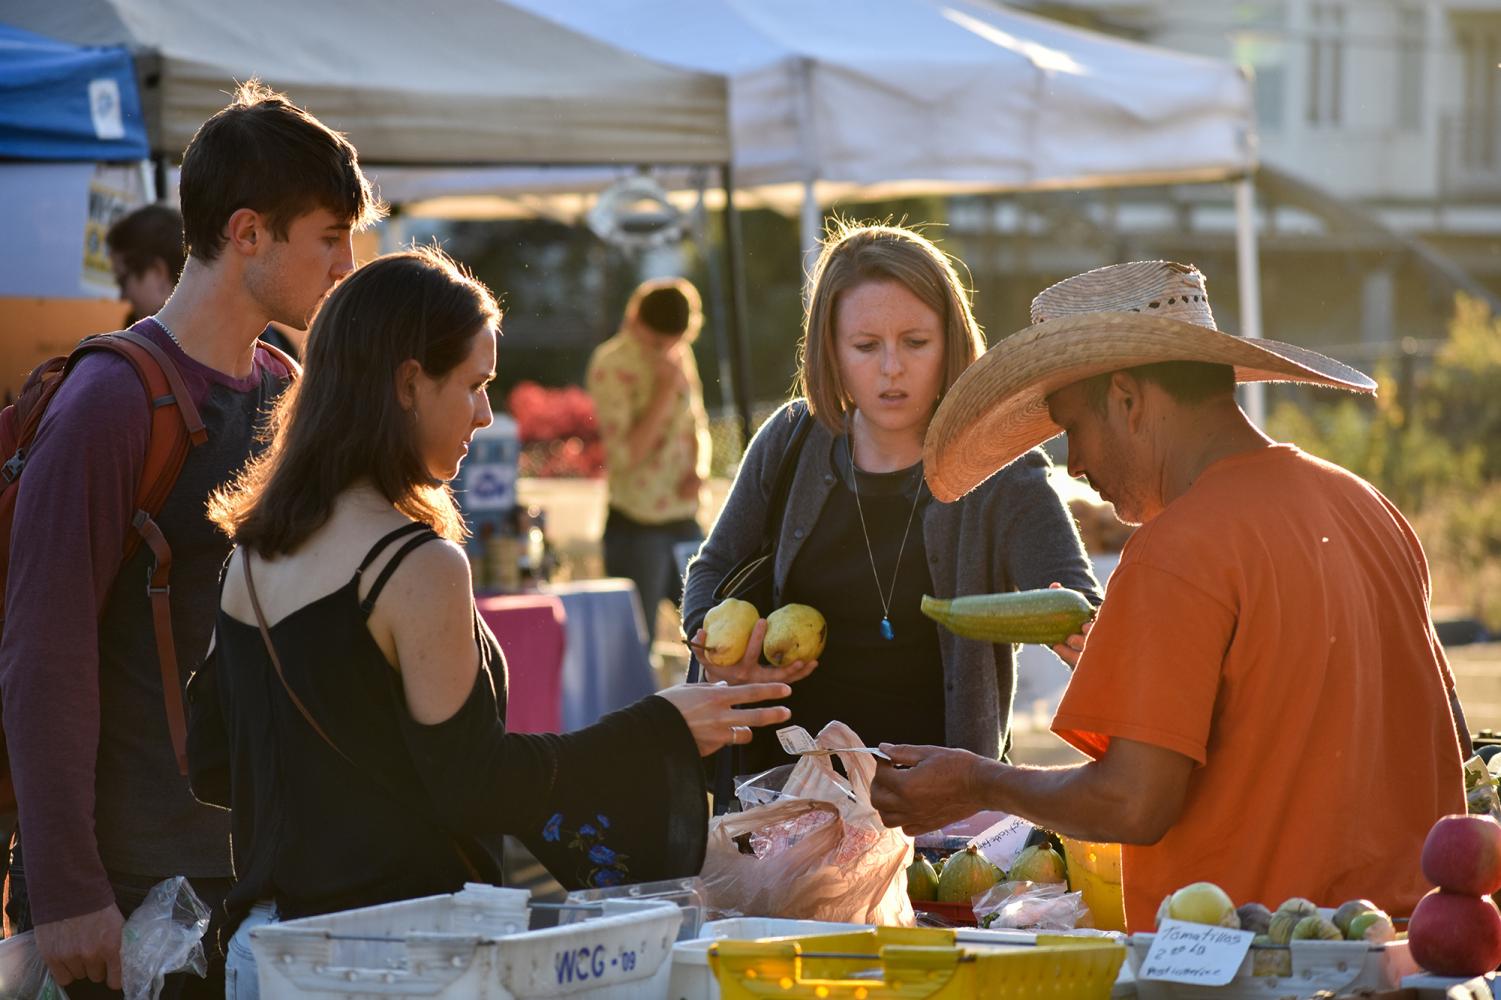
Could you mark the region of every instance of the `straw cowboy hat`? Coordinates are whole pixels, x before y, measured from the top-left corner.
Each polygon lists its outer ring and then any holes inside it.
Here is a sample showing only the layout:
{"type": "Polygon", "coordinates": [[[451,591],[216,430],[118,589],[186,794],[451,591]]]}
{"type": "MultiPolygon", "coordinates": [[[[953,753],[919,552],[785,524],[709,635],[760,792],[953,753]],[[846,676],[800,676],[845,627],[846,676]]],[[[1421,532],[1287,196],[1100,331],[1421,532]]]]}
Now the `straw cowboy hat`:
{"type": "Polygon", "coordinates": [[[1044,290],[1032,301],[1031,325],[994,345],[962,374],[945,395],[927,430],[924,451],[925,476],[934,496],[944,501],[956,500],[1023,453],[1062,432],[1049,416],[1046,400],[1051,393],[1094,375],[1160,362],[1193,361],[1232,365],[1237,382],[1268,381],[1305,382],[1360,392],[1374,392],[1377,384],[1361,372],[1316,352],[1276,341],[1245,339],[1217,331],[1201,273],[1194,267],[1163,260],[1111,265],[1069,278],[1044,290]]]}

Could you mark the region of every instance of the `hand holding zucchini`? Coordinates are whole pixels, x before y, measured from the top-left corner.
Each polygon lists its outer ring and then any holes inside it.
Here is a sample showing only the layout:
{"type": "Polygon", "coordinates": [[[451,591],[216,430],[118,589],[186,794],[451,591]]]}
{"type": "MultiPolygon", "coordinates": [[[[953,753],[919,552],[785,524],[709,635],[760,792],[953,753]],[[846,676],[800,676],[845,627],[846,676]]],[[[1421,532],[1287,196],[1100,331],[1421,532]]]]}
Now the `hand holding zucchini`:
{"type": "Polygon", "coordinates": [[[920,606],[922,613],[955,634],[962,637],[998,643],[1032,643],[1051,646],[1063,642],[1095,615],[1095,609],[1081,593],[1063,587],[1028,591],[966,596],[945,600],[923,595],[920,606]]]}

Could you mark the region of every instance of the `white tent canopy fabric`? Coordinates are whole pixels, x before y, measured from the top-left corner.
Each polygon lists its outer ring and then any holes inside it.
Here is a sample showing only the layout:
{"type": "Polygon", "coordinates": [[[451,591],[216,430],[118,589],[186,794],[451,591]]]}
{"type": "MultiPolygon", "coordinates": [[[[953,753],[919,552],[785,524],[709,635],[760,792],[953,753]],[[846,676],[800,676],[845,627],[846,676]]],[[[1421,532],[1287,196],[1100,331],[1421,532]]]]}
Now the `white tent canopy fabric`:
{"type": "MultiPolygon", "coordinates": [[[[728,76],[736,187],[760,190],[763,202],[794,210],[809,184],[824,205],[843,197],[1224,180],[1254,170],[1251,86],[1231,64],[1155,49],[1077,29],[978,0],[509,0],[569,28],[671,66],[728,76]]],[[[405,201],[444,195],[585,189],[609,182],[607,174],[469,171],[429,173],[383,171],[380,179],[387,198],[405,201]]]]}
{"type": "Polygon", "coordinates": [[[154,84],[142,88],[153,152],[177,158],[198,126],[224,103],[234,81],[259,76],[350,136],[366,163],[409,165],[523,163],[721,163],[729,157],[725,83],[722,76],[662,65],[574,31],[502,0],[446,0],[372,4],[359,0],[258,0],[255,4],[171,0],[54,0],[5,3],[0,20],[46,36],[79,44],[127,46],[154,84]]]}

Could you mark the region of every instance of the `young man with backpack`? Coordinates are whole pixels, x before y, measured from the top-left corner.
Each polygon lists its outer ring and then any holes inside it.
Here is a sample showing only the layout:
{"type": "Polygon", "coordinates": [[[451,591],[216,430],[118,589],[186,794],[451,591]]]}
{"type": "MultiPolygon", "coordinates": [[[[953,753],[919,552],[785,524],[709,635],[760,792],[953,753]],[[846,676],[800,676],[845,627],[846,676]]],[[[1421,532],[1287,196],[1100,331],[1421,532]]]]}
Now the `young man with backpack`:
{"type": "MultiPolygon", "coordinates": [[[[305,329],[322,297],[352,266],[351,231],[376,219],[381,210],[346,139],[254,80],[200,128],[183,155],[180,191],[188,258],[177,288],[159,313],[133,326],[180,379],[155,400],[133,363],[112,350],[89,348],[74,363],[43,413],[32,442],[6,471],[18,475],[0,651],[0,698],[21,826],[12,853],[8,917],[16,930],[35,929],[38,952],[73,1000],[119,995],[122,922],[154,883],[185,874],[216,915],[231,874],[227,813],[197,804],[189,792],[181,755],[181,685],[207,648],[218,601],[218,575],[231,546],[204,516],[207,495],[233,478],[256,448],[264,413],[295,372],[290,362],[256,342],[271,320],[305,329]],[[203,424],[158,510],[144,510],[138,492],[158,430],[151,413],[166,404],[203,424]]],[[[206,979],[172,976],[162,997],[223,997],[222,955],[206,979]]],[[[212,957],[218,951],[212,925],[204,944],[212,957]]]]}

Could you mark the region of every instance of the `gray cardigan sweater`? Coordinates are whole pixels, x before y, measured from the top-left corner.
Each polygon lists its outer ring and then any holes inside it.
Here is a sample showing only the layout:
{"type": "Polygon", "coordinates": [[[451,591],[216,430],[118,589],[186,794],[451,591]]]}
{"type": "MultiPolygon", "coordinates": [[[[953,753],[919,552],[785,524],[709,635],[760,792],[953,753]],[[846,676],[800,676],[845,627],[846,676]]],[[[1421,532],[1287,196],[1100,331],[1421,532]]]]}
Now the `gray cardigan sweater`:
{"type": "MultiPolygon", "coordinates": [[[[1054,581],[1085,594],[1097,606],[1103,598],[1071,515],[1045,476],[1051,464],[1044,452],[1032,449],[955,503],[928,502],[922,527],[935,597],[939,598],[1044,588],[1054,581]]],[[[759,547],[779,462],[790,441],[796,411],[789,402],[764,423],[751,441],[719,518],[687,570],[682,602],[685,633],[692,637],[714,603],[713,592],[728,570],[759,547]]],[[[945,726],[948,745],[996,759],[1007,750],[1016,671],[1013,647],[960,638],[941,628],[938,632],[945,682],[945,726]]],[[[774,589],[776,604],[800,546],[814,528],[837,479],[830,470],[836,436],[816,421],[808,431],[791,485],[774,563],[774,589]]]]}

